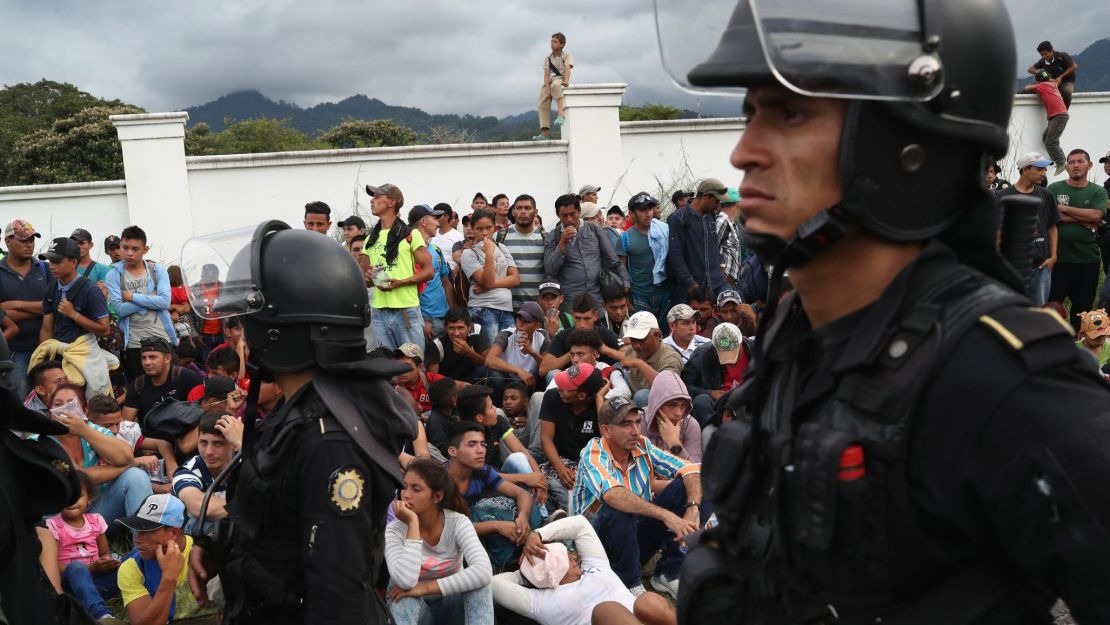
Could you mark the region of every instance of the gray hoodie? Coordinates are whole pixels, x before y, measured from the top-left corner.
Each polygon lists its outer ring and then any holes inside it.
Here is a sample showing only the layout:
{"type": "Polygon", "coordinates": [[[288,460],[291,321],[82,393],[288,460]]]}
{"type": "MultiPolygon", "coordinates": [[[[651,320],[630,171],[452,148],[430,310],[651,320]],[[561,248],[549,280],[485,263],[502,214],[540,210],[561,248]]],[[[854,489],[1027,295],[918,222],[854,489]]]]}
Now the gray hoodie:
{"type": "MultiPolygon", "coordinates": [[[[655,419],[660,407],[672,399],[681,398],[691,402],[686,386],[678,374],[672,371],[664,370],[658,374],[651,386],[643,424],[643,433],[656,446],[668,451],[669,446],[665,444],[655,424],[655,419]]],[[[688,412],[679,422],[680,439],[684,448],[681,457],[691,462],[700,463],[702,459],[701,429],[697,421],[688,412]]]]}

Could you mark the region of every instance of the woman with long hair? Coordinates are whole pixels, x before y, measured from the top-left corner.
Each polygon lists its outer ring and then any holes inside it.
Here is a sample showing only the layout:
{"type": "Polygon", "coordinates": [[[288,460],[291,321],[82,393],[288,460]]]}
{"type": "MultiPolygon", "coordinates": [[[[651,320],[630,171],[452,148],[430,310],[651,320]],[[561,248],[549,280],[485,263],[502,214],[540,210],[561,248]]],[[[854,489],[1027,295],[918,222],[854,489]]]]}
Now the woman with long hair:
{"type": "Polygon", "coordinates": [[[388,525],[385,534],[385,556],[391,580],[389,599],[390,611],[397,625],[416,625],[428,618],[438,624],[493,625],[493,606],[490,585],[492,570],[490,561],[466,513],[466,507],[445,467],[440,463],[427,458],[417,458],[408,464],[400,497],[393,505],[397,519],[388,525]]]}

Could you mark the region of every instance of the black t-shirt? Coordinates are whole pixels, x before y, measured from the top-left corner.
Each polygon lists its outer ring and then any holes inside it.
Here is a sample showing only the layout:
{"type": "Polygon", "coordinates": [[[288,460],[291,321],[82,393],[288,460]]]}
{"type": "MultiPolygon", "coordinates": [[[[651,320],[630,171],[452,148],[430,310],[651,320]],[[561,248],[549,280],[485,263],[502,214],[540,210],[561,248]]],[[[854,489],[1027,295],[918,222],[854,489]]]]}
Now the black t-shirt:
{"type": "MultiPolygon", "coordinates": [[[[549,344],[548,348],[545,353],[549,353],[555,357],[561,357],[565,355],[569,352],[569,348],[566,342],[567,336],[575,329],[572,327],[563,330],[556,334],[549,344]]],[[[603,344],[611,348],[619,351],[622,347],[619,339],[613,331],[603,326],[597,325],[592,330],[599,335],[603,344]]],[[[609,364],[616,364],[616,361],[601,355],[598,359],[609,364]]]]}
{"type": "Polygon", "coordinates": [[[508,454],[507,449],[503,449],[503,439],[506,433],[510,432],[512,429],[507,418],[499,414],[497,420],[496,424],[484,428],[485,437],[487,449],[486,448],[485,464],[497,468],[501,467],[508,454]]]}
{"type": "Polygon", "coordinates": [[[1052,193],[1045,188],[1035,185],[1030,194],[1026,194],[1011,186],[996,192],[996,196],[1000,199],[1013,195],[1031,195],[1041,200],[1041,206],[1038,211],[1036,228],[1033,234],[1034,257],[1035,267],[1049,257],[1049,246],[1047,240],[1047,232],[1049,228],[1056,225],[1062,220],[1057,207],[1056,200],[1052,193]]]}
{"type": "Polygon", "coordinates": [[[459,421],[452,415],[447,415],[434,408],[429,412],[429,416],[425,426],[425,432],[428,443],[440,450],[444,457],[448,456],[447,450],[448,446],[448,431],[451,425],[459,421]]]}
{"type": "MultiPolygon", "coordinates": [[[[438,364],[440,374],[459,381],[473,382],[477,374],[478,365],[464,355],[455,352],[454,345],[450,338],[445,333],[429,343],[426,352],[426,365],[438,364]]],[[[481,353],[491,347],[480,332],[479,334],[468,335],[467,342],[474,351],[481,353]]]]}
{"type": "Polygon", "coordinates": [[[600,435],[596,405],[591,401],[586,409],[576,415],[569,404],[563,402],[557,388],[546,390],[543,396],[540,413],[542,421],[554,422],[555,426],[554,442],[559,455],[570,460],[578,460],[581,450],[595,437],[600,435]]]}
{"type": "MultiPolygon", "coordinates": [[[[1069,68],[1074,65],[1074,61],[1070,55],[1059,51],[1055,51],[1052,61],[1046,63],[1043,58],[1039,60],[1033,65],[1036,70],[1046,69],[1053,78],[1059,77],[1065,71],[1069,68]]],[[[1076,78],[1076,72],[1073,72],[1066,77],[1060,82],[1075,82],[1076,78]]]]}
{"type": "Polygon", "coordinates": [[[125,406],[137,409],[140,422],[155,405],[166,399],[174,399],[185,401],[191,389],[203,383],[202,379],[195,373],[188,369],[174,366],[163,385],[155,385],[148,375],[141,376],[128,384],[125,406]],[[141,380],[143,388],[137,389],[141,380]]]}

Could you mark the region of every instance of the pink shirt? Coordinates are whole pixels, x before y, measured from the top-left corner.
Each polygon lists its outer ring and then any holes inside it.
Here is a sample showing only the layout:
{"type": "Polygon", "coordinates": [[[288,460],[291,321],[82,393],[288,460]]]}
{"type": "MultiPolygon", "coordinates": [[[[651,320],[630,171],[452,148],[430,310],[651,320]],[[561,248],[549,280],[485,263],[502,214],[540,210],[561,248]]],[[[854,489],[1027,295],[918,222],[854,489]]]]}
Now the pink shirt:
{"type": "Polygon", "coordinates": [[[1045,107],[1048,119],[1050,119],[1060,114],[1068,112],[1057,85],[1051,81],[1044,81],[1035,83],[1036,90],[1042,101],[1045,107]]]}
{"type": "Polygon", "coordinates": [[[58,561],[60,569],[64,570],[69,563],[76,561],[88,564],[95,562],[100,556],[97,543],[97,538],[107,530],[106,520],[99,513],[86,513],[83,515],[85,523],[83,528],[74,528],[67,524],[60,514],[49,518],[46,522],[46,526],[51,535],[58,541],[59,549],[58,561]]]}

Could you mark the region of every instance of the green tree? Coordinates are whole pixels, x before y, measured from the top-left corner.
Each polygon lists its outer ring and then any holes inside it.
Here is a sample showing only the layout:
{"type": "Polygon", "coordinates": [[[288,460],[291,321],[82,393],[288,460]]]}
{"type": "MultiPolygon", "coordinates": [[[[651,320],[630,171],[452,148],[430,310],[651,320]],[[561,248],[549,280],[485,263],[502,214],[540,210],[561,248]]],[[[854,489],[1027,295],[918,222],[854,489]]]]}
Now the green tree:
{"type": "Polygon", "coordinates": [[[625,106],[621,106],[619,113],[620,121],[634,121],[667,120],[676,119],[683,113],[679,108],[661,104],[647,103],[639,107],[625,106]]]}
{"type": "Polygon", "coordinates": [[[186,131],[185,148],[188,155],[238,154],[312,150],[327,148],[328,146],[305,136],[304,134],[288,125],[288,120],[280,120],[263,117],[235,122],[225,120],[227,126],[222,132],[210,133],[207,124],[200,124],[186,131]]]}
{"type": "Polygon", "coordinates": [[[126,105],[86,107],[73,115],[56,121],[49,128],[36,131],[17,140],[8,157],[10,169],[10,184],[48,184],[122,179],[124,175],[121,149],[115,127],[109,120],[110,115],[143,113],[142,108],[126,105]]]}
{"type": "Polygon", "coordinates": [[[410,145],[417,142],[417,133],[413,130],[388,119],[368,121],[348,118],[337,126],[320,135],[320,140],[334,148],[342,149],[410,145]]]}
{"type": "Polygon", "coordinates": [[[0,88],[0,185],[18,184],[21,179],[12,168],[11,157],[16,142],[36,131],[49,129],[57,120],[72,117],[83,109],[98,106],[116,107],[124,105],[118,100],[107,101],[80,90],[75,85],[43,79],[36,83],[22,83],[0,88]]]}

